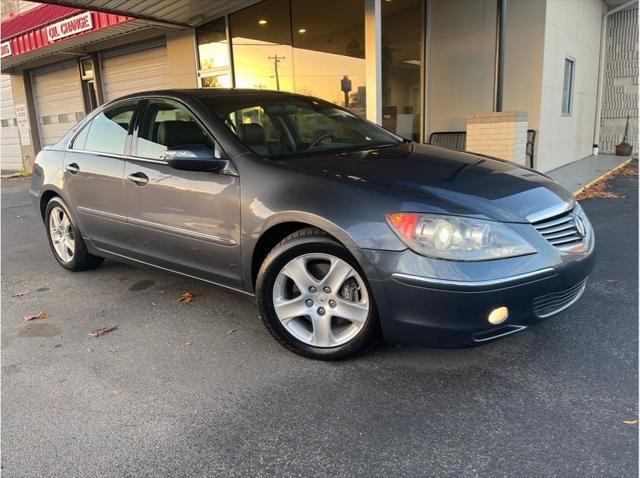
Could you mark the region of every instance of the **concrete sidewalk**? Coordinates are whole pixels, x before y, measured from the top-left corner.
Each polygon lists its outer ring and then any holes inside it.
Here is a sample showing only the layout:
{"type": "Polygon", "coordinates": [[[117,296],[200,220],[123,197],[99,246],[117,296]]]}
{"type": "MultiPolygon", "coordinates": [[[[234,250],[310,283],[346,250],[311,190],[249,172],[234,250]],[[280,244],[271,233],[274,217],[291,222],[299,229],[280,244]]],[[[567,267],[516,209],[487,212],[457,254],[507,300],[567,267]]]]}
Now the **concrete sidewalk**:
{"type": "Polygon", "coordinates": [[[610,154],[601,154],[597,156],[592,155],[547,172],[546,174],[556,181],[569,191],[574,192],[588,184],[596,179],[629,159],[627,156],[617,156],[610,154]]]}

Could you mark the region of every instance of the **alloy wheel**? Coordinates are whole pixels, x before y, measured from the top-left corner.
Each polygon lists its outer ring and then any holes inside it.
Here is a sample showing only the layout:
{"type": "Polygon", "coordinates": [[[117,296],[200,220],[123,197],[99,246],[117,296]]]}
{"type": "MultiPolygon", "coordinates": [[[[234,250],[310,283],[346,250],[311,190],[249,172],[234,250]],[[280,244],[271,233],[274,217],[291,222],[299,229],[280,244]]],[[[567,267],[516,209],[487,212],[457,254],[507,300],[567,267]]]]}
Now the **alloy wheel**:
{"type": "Polygon", "coordinates": [[[59,259],[66,263],[72,262],[75,252],[75,240],[71,223],[66,212],[60,207],[56,206],[51,211],[49,217],[49,232],[53,247],[59,259]]]}
{"type": "Polygon", "coordinates": [[[369,315],[370,305],[367,288],[360,274],[347,262],[333,255],[322,253],[313,253],[299,256],[288,262],[277,275],[273,289],[273,305],[278,318],[286,330],[297,339],[308,345],[324,348],[335,347],[345,344],[355,337],[364,327],[369,315]]]}

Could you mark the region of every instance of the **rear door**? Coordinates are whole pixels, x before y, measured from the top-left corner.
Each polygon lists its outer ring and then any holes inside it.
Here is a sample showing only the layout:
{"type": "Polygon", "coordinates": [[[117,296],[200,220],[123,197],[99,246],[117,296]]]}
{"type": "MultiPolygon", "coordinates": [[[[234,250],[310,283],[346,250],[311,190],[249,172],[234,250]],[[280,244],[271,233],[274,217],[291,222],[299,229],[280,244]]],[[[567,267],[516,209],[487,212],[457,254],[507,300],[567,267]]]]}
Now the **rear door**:
{"type": "Polygon", "coordinates": [[[175,101],[166,99],[153,99],[147,101],[141,111],[133,138],[131,155],[126,164],[124,186],[128,212],[128,248],[136,259],[231,287],[241,287],[240,252],[240,233],[239,176],[209,172],[183,171],[171,168],[163,158],[167,150],[190,146],[204,146],[210,149],[213,155],[216,148],[215,140],[187,107],[175,101]]]}
{"type": "Polygon", "coordinates": [[[71,207],[77,214],[77,219],[84,236],[100,249],[122,254],[123,236],[126,232],[126,204],[124,196],[123,178],[127,154],[130,143],[130,136],[139,102],[130,100],[119,102],[110,106],[98,114],[77,134],[65,156],[64,167],[64,188],[71,207]]]}

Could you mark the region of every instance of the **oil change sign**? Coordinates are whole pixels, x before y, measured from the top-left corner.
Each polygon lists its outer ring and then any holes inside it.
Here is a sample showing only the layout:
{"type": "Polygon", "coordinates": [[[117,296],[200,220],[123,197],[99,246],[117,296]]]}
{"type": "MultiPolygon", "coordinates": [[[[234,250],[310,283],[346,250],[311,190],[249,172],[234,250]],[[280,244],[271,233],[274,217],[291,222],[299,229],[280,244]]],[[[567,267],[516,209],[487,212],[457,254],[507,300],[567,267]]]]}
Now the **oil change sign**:
{"type": "Polygon", "coordinates": [[[47,38],[51,42],[82,32],[93,29],[91,13],[89,12],[84,12],[84,13],[74,16],[50,25],[46,27],[47,38]]]}

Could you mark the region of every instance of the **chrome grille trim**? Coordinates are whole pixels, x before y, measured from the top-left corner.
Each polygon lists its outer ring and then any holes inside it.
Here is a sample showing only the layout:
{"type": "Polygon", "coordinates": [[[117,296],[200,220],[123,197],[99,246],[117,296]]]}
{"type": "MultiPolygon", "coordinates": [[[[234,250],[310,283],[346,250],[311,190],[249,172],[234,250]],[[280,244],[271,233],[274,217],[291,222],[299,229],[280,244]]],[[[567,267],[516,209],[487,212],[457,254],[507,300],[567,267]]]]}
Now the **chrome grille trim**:
{"type": "Polygon", "coordinates": [[[568,249],[578,244],[582,243],[585,238],[580,233],[576,225],[576,211],[573,210],[564,212],[559,215],[548,217],[531,223],[536,230],[551,244],[561,249],[568,249]]]}
{"type": "Polygon", "coordinates": [[[534,312],[538,318],[546,318],[561,312],[575,303],[582,295],[586,287],[586,279],[570,288],[534,298],[533,303],[534,312]]]}

